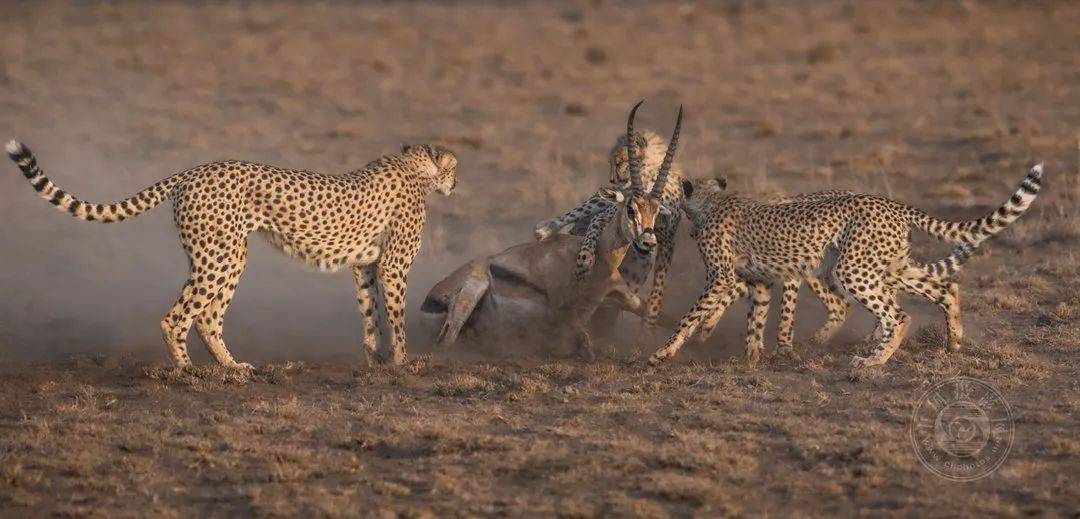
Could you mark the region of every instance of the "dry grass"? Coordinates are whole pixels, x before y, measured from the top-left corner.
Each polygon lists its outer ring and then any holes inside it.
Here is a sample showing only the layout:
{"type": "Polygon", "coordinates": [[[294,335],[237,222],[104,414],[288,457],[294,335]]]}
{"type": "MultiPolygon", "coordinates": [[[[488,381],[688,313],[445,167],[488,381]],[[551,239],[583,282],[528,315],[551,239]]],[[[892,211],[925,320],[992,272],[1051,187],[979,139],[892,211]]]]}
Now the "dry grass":
{"type": "MultiPolygon", "coordinates": [[[[201,368],[180,372],[120,362],[109,368],[72,364],[35,365],[4,374],[4,390],[13,397],[0,408],[0,425],[5,445],[0,472],[0,504],[18,513],[147,510],[168,514],[198,510],[279,515],[338,514],[361,507],[387,509],[406,514],[495,513],[587,516],[602,513],[661,514],[731,514],[796,511],[812,503],[818,513],[849,513],[866,509],[890,514],[900,502],[907,509],[963,514],[974,501],[980,510],[1001,514],[1013,509],[1018,479],[1029,489],[1069,489],[1065,476],[1078,470],[1071,433],[1079,409],[1072,405],[1080,332],[1064,324],[1053,335],[1038,327],[1023,336],[999,326],[961,353],[941,352],[942,330],[937,324],[919,330],[887,369],[853,382],[846,377],[847,354],[831,355],[842,344],[803,349],[804,363],[766,362],[761,369],[748,370],[738,362],[673,364],[647,369],[640,365],[555,363],[463,365],[424,357],[399,370],[263,366],[241,385],[232,377],[201,368]],[[1012,404],[1020,436],[1002,474],[964,487],[965,501],[940,491],[942,482],[919,467],[907,439],[907,422],[914,399],[931,382],[958,375],[981,377],[1000,388],[1012,404]],[[272,380],[266,373],[288,372],[288,377],[272,380]]],[[[1067,511],[1067,495],[1035,493],[1031,507],[1067,511]]]]}

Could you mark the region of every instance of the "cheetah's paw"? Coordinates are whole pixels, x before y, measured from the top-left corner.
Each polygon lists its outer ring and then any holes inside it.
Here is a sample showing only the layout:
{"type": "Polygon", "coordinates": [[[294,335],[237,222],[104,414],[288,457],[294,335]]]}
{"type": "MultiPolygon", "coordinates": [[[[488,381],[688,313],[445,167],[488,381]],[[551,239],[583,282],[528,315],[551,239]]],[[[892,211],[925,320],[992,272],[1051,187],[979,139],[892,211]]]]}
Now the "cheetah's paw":
{"type": "Polygon", "coordinates": [[[549,220],[540,223],[535,227],[534,232],[535,239],[541,242],[548,239],[558,231],[556,224],[553,220],[549,220]]]}
{"type": "Polygon", "coordinates": [[[752,347],[746,349],[746,358],[748,365],[752,366],[756,366],[759,362],[761,358],[764,348],[762,347],[752,347]]]}

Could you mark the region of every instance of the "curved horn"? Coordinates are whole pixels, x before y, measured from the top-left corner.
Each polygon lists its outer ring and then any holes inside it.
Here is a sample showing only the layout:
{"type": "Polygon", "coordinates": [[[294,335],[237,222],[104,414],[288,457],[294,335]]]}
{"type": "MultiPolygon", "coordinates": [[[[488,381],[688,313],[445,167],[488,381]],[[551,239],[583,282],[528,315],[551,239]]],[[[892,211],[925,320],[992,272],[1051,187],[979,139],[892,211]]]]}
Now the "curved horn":
{"type": "Polygon", "coordinates": [[[629,174],[632,189],[639,192],[643,190],[641,175],[641,158],[639,153],[635,153],[637,146],[634,136],[633,123],[638,108],[643,104],[644,100],[640,100],[633,108],[630,113],[627,124],[627,140],[626,145],[629,164],[629,174]]]}
{"type": "Polygon", "coordinates": [[[681,122],[683,114],[683,107],[680,105],[676,122],[672,136],[664,158],[659,170],[657,178],[652,187],[650,195],[655,198],[661,198],[666,187],[669,174],[677,147],[681,126],[681,122]]]}

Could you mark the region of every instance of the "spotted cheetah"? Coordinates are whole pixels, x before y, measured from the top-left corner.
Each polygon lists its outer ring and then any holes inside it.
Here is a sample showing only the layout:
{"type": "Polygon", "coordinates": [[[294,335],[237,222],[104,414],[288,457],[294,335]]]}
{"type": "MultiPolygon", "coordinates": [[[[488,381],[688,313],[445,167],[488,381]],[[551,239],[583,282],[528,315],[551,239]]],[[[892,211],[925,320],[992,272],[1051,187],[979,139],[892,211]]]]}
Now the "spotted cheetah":
{"type": "Polygon", "coordinates": [[[364,345],[367,359],[399,364],[405,361],[405,313],[406,277],[419,247],[426,216],[425,197],[434,190],[448,196],[456,185],[456,158],[450,150],[434,145],[405,146],[400,154],[384,156],[344,175],[330,175],[233,160],[206,164],[175,174],[118,203],[90,204],[60,189],[44,175],[31,151],[20,142],[10,141],[5,149],[38,194],[58,209],[80,219],[98,222],[118,222],[140,215],[171,197],[182,246],[189,259],[189,276],[176,303],[160,324],[175,365],[183,368],[191,364],[185,340],[193,323],[214,358],[223,366],[250,369],[250,364],[235,362],[222,337],[224,316],[246,265],[248,235],[257,231],[287,254],[326,271],[350,267],[355,277],[359,305],[365,328],[364,345]],[[379,300],[383,304],[390,348],[380,347],[379,300]]]}
{"type": "MultiPolygon", "coordinates": [[[[779,318],[778,352],[796,357],[794,349],[794,317],[798,292],[804,280],[814,295],[827,308],[827,322],[810,338],[810,343],[821,343],[830,339],[844,323],[850,309],[850,304],[829,274],[784,280],[779,318]]],[[[960,243],[946,258],[924,265],[908,259],[913,266],[927,270],[931,276],[944,282],[957,274],[967,260],[971,258],[977,248],[977,244],[960,243]]],[[[716,307],[705,317],[698,331],[698,339],[702,344],[710,337],[729,304],[749,293],[749,288],[745,280],[739,279],[728,294],[720,298],[716,307]]],[[[804,202],[829,199],[842,196],[854,196],[854,192],[842,190],[831,190],[786,197],[773,197],[765,200],[772,204],[799,201],[804,202]]],[[[828,273],[836,258],[835,250],[831,247],[820,270],[828,273]]],[[[717,179],[721,189],[726,188],[726,179],[717,179]]],[[[915,295],[927,296],[925,292],[914,292],[915,295]]],[[[880,331],[876,327],[870,338],[880,331]]],[[[905,287],[906,293],[913,291],[905,287]]],[[[954,324],[959,327],[959,322],[954,324]]]]}
{"type": "Polygon", "coordinates": [[[724,193],[719,184],[711,180],[682,183],[685,196],[682,209],[691,222],[693,235],[707,267],[707,284],[703,293],[682,320],[668,342],[649,359],[652,364],[673,356],[740,279],[746,280],[753,297],[748,321],[747,356],[752,360],[763,350],[762,337],[769,299],[769,283],[811,276],[831,246],[838,253],[831,275],[844,290],[876,317],[882,335],[873,353],[868,357],[854,356],[854,367],[883,365],[900,346],[911,320],[897,303],[897,291],[910,290],[935,301],[947,315],[951,347],[960,347],[958,286],[909,260],[911,230],[917,228],[937,238],[974,246],[995,235],[1024,214],[1040,191],[1043,165],[1033,166],[1012,197],[994,212],[972,221],[952,222],[934,218],[920,210],[883,197],[859,194],[777,204],[770,204],[724,193]]]}
{"type": "MultiPolygon", "coordinates": [[[[620,190],[630,188],[633,180],[628,142],[633,141],[641,167],[640,172],[641,189],[657,192],[665,209],[664,216],[657,221],[656,231],[658,242],[655,258],[632,249],[620,268],[621,275],[635,290],[646,282],[651,270],[653,281],[643,317],[644,336],[648,336],[655,327],[661,312],[667,276],[674,250],[676,232],[681,219],[678,208],[683,195],[680,185],[683,177],[681,167],[672,161],[660,191],[654,188],[669,148],[669,142],[655,132],[648,130],[635,130],[629,135],[620,133],[609,154],[609,183],[620,190]]],[[[575,279],[582,280],[588,277],[596,259],[596,245],[603,231],[619,212],[619,208],[595,194],[562,216],[541,222],[536,226],[535,235],[538,241],[545,240],[563,228],[572,225],[570,234],[583,236],[574,273],[575,279]]],[[[608,312],[606,317],[599,317],[599,321],[614,322],[614,314],[608,312]]]]}

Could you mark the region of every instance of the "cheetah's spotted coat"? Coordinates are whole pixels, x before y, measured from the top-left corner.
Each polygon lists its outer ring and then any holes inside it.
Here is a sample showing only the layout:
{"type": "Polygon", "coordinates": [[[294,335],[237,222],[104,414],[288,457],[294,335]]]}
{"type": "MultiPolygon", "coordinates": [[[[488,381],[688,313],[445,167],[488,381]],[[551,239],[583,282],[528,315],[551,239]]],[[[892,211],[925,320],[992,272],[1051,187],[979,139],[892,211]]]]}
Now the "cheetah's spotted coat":
{"type": "Polygon", "coordinates": [[[909,290],[936,302],[946,312],[952,349],[959,348],[961,333],[957,283],[910,260],[910,231],[916,227],[935,237],[974,246],[1003,230],[1029,208],[1041,186],[1042,164],[1033,167],[1010,199],[997,210],[981,218],[960,223],[935,219],[922,211],[887,198],[859,194],[834,196],[781,203],[766,203],[728,194],[713,180],[682,183],[686,196],[681,207],[691,222],[691,231],[707,267],[707,283],[703,294],[681,320],[675,333],[649,360],[654,363],[672,357],[741,280],[745,280],[753,297],[748,321],[747,356],[752,361],[760,355],[771,282],[810,278],[829,248],[836,248],[837,258],[831,277],[850,295],[877,318],[882,337],[870,357],[854,357],[853,364],[860,367],[884,364],[899,346],[911,321],[897,303],[897,292],[909,290]]]}
{"type": "Polygon", "coordinates": [[[404,148],[401,154],[384,156],[346,175],[330,175],[234,160],[206,164],[175,174],[116,204],[89,204],[60,189],[43,174],[29,148],[13,140],[5,148],[39,195],[61,210],[86,221],[117,222],[137,216],[171,197],[182,246],[189,259],[190,271],[179,298],[160,324],[175,363],[182,367],[191,364],[185,340],[193,323],[216,360],[227,367],[251,367],[234,361],[222,337],[224,315],[246,265],[248,235],[258,230],[285,253],[325,270],[352,268],[356,283],[358,300],[366,331],[364,346],[369,359],[399,363],[405,361],[405,314],[406,276],[419,247],[426,216],[425,196],[435,190],[448,195],[455,186],[456,157],[448,149],[427,145],[404,148]],[[380,348],[379,305],[384,307],[390,348],[380,348]]]}

